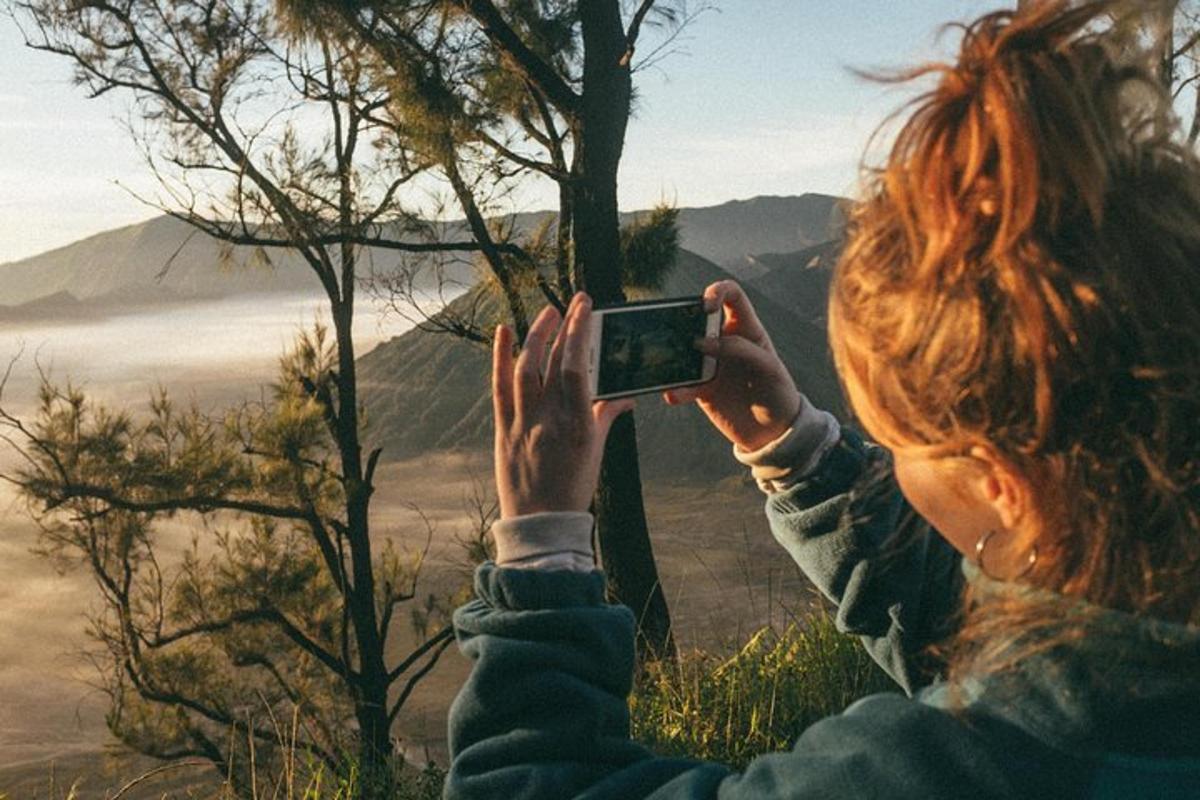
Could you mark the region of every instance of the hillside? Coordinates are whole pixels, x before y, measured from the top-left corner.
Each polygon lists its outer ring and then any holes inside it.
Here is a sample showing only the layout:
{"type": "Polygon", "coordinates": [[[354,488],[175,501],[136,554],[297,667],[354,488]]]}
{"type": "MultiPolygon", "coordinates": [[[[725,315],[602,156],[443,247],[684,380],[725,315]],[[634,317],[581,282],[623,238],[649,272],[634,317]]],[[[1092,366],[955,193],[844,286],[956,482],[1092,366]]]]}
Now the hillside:
{"type": "MultiPolygon", "coordinates": [[[[490,358],[487,351],[449,335],[414,330],[383,344],[359,360],[360,389],[367,410],[368,440],[384,447],[385,458],[398,459],[446,449],[487,450],[492,439],[489,381],[490,358]]],[[[670,408],[653,395],[639,399],[638,428],[643,470],[650,476],[710,479],[742,472],[731,457],[728,446],[694,407],[670,408]]],[[[840,392],[829,361],[824,328],[813,325],[775,304],[753,287],[746,288],[785,362],[814,403],[841,412],[840,392]]],[[[709,283],[729,277],[727,272],[693,253],[683,251],[663,295],[698,295],[709,283]]],[[[478,289],[454,302],[452,311],[461,311],[475,301],[478,289]]],[[[495,314],[496,303],[484,300],[484,314],[495,314]]]]}
{"type": "Polygon", "coordinates": [[[0,266],[0,304],[15,305],[66,291],[82,302],[125,293],[136,294],[135,302],[143,302],[157,290],[173,297],[213,297],[253,292],[317,290],[318,284],[295,258],[279,258],[273,266],[246,266],[252,262],[245,247],[228,259],[222,259],[220,243],[171,217],[159,217],[148,221],[102,233],[49,252],[0,266]]]}
{"type": "Polygon", "coordinates": [[[747,283],[765,295],[787,305],[792,312],[823,327],[827,315],[826,307],[832,273],[843,246],[842,239],[835,239],[799,251],[786,253],[769,253],[753,256],[749,261],[760,268],[760,274],[747,283]]]}
{"type": "Polygon", "coordinates": [[[798,196],[760,196],[741,201],[732,201],[713,207],[680,209],[681,246],[742,277],[741,267],[747,263],[749,254],[768,252],[793,252],[835,238],[844,226],[843,199],[823,194],[806,194],[798,196]]]}
{"type": "MultiPolygon", "coordinates": [[[[272,249],[268,262],[250,247],[225,248],[220,242],[175,219],[165,216],[99,234],[37,256],[0,265],[0,307],[14,307],[67,292],[82,305],[144,305],[260,293],[317,293],[320,287],[308,267],[294,253],[272,249]]],[[[728,268],[745,264],[749,253],[793,251],[824,240],[840,225],[839,199],[810,193],[796,197],[761,197],[704,208],[681,208],[679,222],[682,246],[728,268]]],[[[395,252],[369,249],[364,261],[382,273],[395,268],[399,261],[395,252]]],[[[532,230],[548,217],[548,212],[533,212],[516,215],[511,222],[518,231],[532,230]]],[[[469,284],[474,278],[469,260],[458,260],[448,268],[451,280],[469,284]]],[[[459,221],[445,225],[446,237],[463,238],[465,234],[459,221]]],[[[31,316],[38,308],[34,306],[8,317],[31,316]]],[[[639,212],[626,212],[622,219],[627,222],[639,212]]],[[[50,306],[62,308],[61,296],[50,306]]]]}
{"type": "MultiPolygon", "coordinates": [[[[18,306],[41,298],[67,292],[82,303],[141,305],[262,293],[320,293],[321,287],[308,265],[296,254],[284,249],[271,249],[268,258],[251,247],[226,248],[221,242],[173,218],[164,216],[96,235],[43,254],[0,265],[0,306],[18,306]]],[[[364,263],[377,270],[394,269],[399,257],[393,252],[370,248],[363,255],[364,263]]],[[[451,270],[454,279],[467,279],[472,272],[468,264],[451,270]]]]}

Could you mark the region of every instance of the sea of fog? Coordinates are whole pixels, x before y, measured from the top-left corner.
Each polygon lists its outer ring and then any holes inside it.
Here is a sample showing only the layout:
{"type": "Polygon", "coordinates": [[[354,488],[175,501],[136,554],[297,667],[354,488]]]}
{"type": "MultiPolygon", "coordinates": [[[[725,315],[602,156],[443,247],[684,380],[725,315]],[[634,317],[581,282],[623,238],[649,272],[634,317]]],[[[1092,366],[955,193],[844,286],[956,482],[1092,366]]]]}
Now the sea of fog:
{"type": "MultiPolygon", "coordinates": [[[[212,409],[255,396],[276,376],[279,359],[300,331],[329,320],[327,304],[308,296],[264,295],[133,310],[96,318],[0,324],[0,368],[13,362],[2,400],[6,410],[26,417],[33,410],[41,372],[58,382],[70,381],[101,401],[123,407],[142,405],[160,384],[178,398],[212,409]]],[[[32,553],[38,532],[12,488],[0,482],[0,767],[81,750],[97,750],[108,741],[103,725],[103,697],[86,684],[93,675],[80,657],[86,612],[95,605],[95,589],[82,571],[57,572],[45,559],[32,553]]],[[[359,355],[412,327],[413,323],[377,302],[360,301],[353,330],[359,355]]],[[[0,441],[0,470],[12,469],[18,461],[10,448],[0,441]]]]}
{"type": "MultiPolygon", "coordinates": [[[[54,379],[82,385],[90,395],[118,407],[139,409],[161,383],[179,400],[193,400],[210,411],[258,394],[261,386],[275,378],[279,358],[299,331],[328,316],[320,304],[308,296],[240,298],[129,312],[102,318],[0,326],[0,367],[20,352],[2,401],[6,408],[26,416],[33,408],[40,366],[54,379]]],[[[84,569],[60,572],[33,552],[39,533],[12,487],[0,481],[0,769],[45,774],[45,759],[95,753],[112,741],[104,728],[105,697],[88,684],[96,678],[80,651],[89,645],[85,633],[87,611],[96,609],[96,590],[84,569]]],[[[657,558],[675,614],[676,631],[753,631],[785,582],[803,600],[794,571],[781,561],[760,514],[761,498],[753,486],[738,486],[719,490],[664,486],[648,494],[657,558]],[[761,556],[747,556],[748,548],[762,548],[761,556]]],[[[372,509],[373,531],[401,545],[422,548],[427,520],[437,527],[429,562],[442,569],[444,579],[462,580],[461,540],[471,534],[471,490],[488,471],[487,461],[456,454],[382,465],[372,509]]],[[[442,753],[446,706],[464,677],[468,664],[451,650],[397,721],[422,763],[427,743],[442,753]]],[[[359,354],[411,327],[412,322],[365,301],[354,325],[359,354]]],[[[195,520],[185,516],[162,522],[157,531],[168,560],[189,543],[195,520]]],[[[0,471],[18,464],[11,449],[0,443],[0,471]]]]}
{"type": "MultiPolygon", "coordinates": [[[[329,324],[328,303],[307,295],[258,295],[124,311],[92,319],[0,324],[0,365],[14,364],[3,398],[7,408],[28,412],[42,372],[58,383],[73,382],[104,401],[135,402],[145,398],[160,384],[207,406],[249,395],[276,376],[279,360],[300,333],[319,323],[329,324]]],[[[414,313],[400,314],[378,301],[359,301],[353,327],[358,355],[413,327],[414,313]]]]}

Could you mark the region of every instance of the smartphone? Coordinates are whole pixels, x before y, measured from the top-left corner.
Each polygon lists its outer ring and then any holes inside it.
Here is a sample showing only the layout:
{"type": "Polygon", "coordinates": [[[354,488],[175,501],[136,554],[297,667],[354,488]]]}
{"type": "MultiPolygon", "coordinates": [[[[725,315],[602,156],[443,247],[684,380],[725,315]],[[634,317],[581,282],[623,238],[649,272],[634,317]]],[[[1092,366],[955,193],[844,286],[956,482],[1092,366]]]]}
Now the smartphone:
{"type": "Polygon", "coordinates": [[[653,392],[707,382],[715,376],[717,367],[715,358],[700,353],[694,346],[696,338],[720,336],[722,310],[706,313],[702,298],[690,297],[630,303],[595,309],[592,314],[588,368],[588,375],[594,399],[605,399],[653,392]]]}

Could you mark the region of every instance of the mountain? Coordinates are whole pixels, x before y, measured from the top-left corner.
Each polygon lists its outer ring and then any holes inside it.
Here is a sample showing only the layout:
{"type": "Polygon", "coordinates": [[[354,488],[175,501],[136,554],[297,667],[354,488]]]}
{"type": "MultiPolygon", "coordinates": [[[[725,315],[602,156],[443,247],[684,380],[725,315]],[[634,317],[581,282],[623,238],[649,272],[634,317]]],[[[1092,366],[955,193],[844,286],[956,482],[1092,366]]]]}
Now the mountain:
{"type": "Polygon", "coordinates": [[[839,238],[794,252],[784,253],[766,253],[750,257],[747,261],[759,269],[758,276],[748,280],[748,285],[779,302],[785,302],[791,311],[806,320],[824,327],[827,313],[826,307],[833,269],[841,253],[844,242],[839,238]]]}
{"type": "MultiPolygon", "coordinates": [[[[103,298],[108,306],[173,302],[257,293],[316,293],[321,290],[309,267],[296,255],[284,250],[270,250],[269,258],[249,247],[229,247],[173,218],[164,216],[96,235],[46,253],[0,265],[0,306],[17,306],[67,291],[84,306],[103,298]]],[[[760,197],[703,208],[679,209],[680,245],[745,277],[737,268],[752,253],[793,251],[828,239],[841,225],[840,199],[824,195],[810,194],[794,197],[760,197]]],[[[375,269],[385,273],[396,268],[400,257],[393,251],[368,248],[363,259],[375,269]]],[[[447,266],[449,280],[469,286],[475,278],[468,258],[457,258],[447,266]]],[[[517,231],[530,231],[553,216],[548,211],[514,215],[510,221],[517,231]]],[[[463,223],[451,221],[443,226],[446,238],[465,238],[463,223]]],[[[621,217],[626,223],[641,212],[628,212],[621,217]]]]}
{"type": "Polygon", "coordinates": [[[837,237],[844,226],[844,199],[822,194],[805,194],[798,196],[759,196],[747,200],[733,201],[712,207],[681,209],[679,219],[682,247],[699,254],[741,278],[752,277],[742,274],[751,253],[796,251],[837,237]]]}
{"type": "Polygon", "coordinates": [[[156,292],[177,299],[188,297],[213,297],[265,291],[318,291],[318,282],[297,257],[275,257],[273,265],[255,264],[248,248],[240,248],[229,258],[223,258],[220,242],[171,217],[164,216],[89,237],[56,250],[0,266],[0,303],[16,305],[66,291],[82,302],[104,297],[114,299],[125,293],[135,293],[138,304],[152,298],[156,292]]]}
{"type": "MultiPolygon", "coordinates": [[[[216,298],[259,293],[321,293],[321,286],[311,269],[296,252],[273,248],[268,252],[245,246],[230,247],[172,217],[162,216],[144,222],[105,232],[39,255],[0,265],[0,305],[15,306],[67,291],[84,304],[102,300],[107,306],[147,304],[216,298]]],[[[397,252],[369,247],[361,254],[362,263],[381,272],[392,271],[401,262],[397,252]]],[[[474,281],[473,269],[461,258],[447,267],[450,279],[468,284],[474,281]]],[[[461,236],[461,231],[452,231],[450,235],[461,236]]]]}
{"type": "MultiPolygon", "coordinates": [[[[377,347],[359,360],[360,395],[364,398],[368,436],[384,447],[386,458],[403,458],[443,449],[488,449],[492,434],[489,380],[490,356],[485,349],[447,334],[412,330],[377,347]]],[[[655,395],[639,399],[638,432],[642,468],[648,476],[688,479],[714,479],[743,472],[730,455],[729,447],[695,407],[668,407],[655,395]]],[[[815,403],[840,413],[842,406],[839,387],[831,366],[824,329],[786,310],[752,287],[746,290],[782,357],[799,384],[815,403]]],[[[662,295],[699,295],[709,283],[730,277],[726,271],[694,253],[683,250],[662,295]]],[[[481,300],[478,287],[453,303],[449,311],[463,313],[481,300]]],[[[498,312],[498,304],[489,297],[482,299],[483,314],[488,318],[498,312]]]]}
{"type": "MultiPolygon", "coordinates": [[[[738,277],[743,277],[744,269],[760,275],[753,265],[753,253],[772,252],[791,252],[839,237],[845,223],[843,208],[847,202],[844,198],[814,193],[796,196],[758,196],[745,200],[735,200],[709,207],[681,207],[677,218],[681,247],[705,258],[738,277]]],[[[549,210],[514,215],[510,220],[513,229],[519,232],[529,232],[555,216],[549,210]]],[[[621,225],[626,225],[646,210],[638,210],[620,214],[621,225]]]]}
{"type": "Polygon", "coordinates": [[[0,323],[10,322],[17,323],[32,320],[61,319],[75,319],[86,318],[90,316],[76,297],[67,291],[61,291],[28,302],[14,305],[0,305],[0,323]]]}

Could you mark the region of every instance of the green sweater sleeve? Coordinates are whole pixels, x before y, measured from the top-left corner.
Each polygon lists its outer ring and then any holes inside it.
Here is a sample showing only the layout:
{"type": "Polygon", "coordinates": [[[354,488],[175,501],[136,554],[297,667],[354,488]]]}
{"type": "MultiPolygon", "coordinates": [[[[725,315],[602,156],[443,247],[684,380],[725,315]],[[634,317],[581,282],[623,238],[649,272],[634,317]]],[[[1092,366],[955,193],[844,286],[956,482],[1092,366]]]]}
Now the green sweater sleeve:
{"type": "Polygon", "coordinates": [[[489,562],[476,573],[476,599],[456,611],[454,623],[462,651],[475,661],[471,675],[452,706],[450,720],[451,767],[444,792],[447,800],[763,800],[826,798],[1012,796],[996,790],[1004,781],[970,729],[943,712],[898,695],[878,695],[858,702],[845,713],[816,723],[802,735],[792,751],[759,757],[741,774],[719,764],[674,758],[658,758],[630,739],[627,700],[633,667],[633,616],[627,608],[605,604],[603,574],[499,568],[489,562]]]}
{"type": "Polygon", "coordinates": [[[866,443],[854,430],[844,427],[841,441],[829,452],[811,476],[767,499],[767,514],[772,533],[821,592],[837,605],[836,624],[841,631],[861,636],[867,651],[909,695],[928,684],[939,666],[922,651],[951,632],[960,605],[962,592],[961,556],[907,505],[893,478],[889,456],[883,449],[866,443]]]}
{"type": "Polygon", "coordinates": [[[595,788],[595,784],[630,781],[659,783],[698,765],[682,761],[658,761],[629,738],[628,694],[631,688],[634,659],[634,617],[627,607],[605,604],[602,573],[506,569],[486,563],[477,570],[475,584],[477,599],[457,610],[454,621],[460,648],[477,663],[451,708],[449,745],[453,758],[446,794],[448,798],[512,798],[637,797],[642,796],[595,788]]]}

